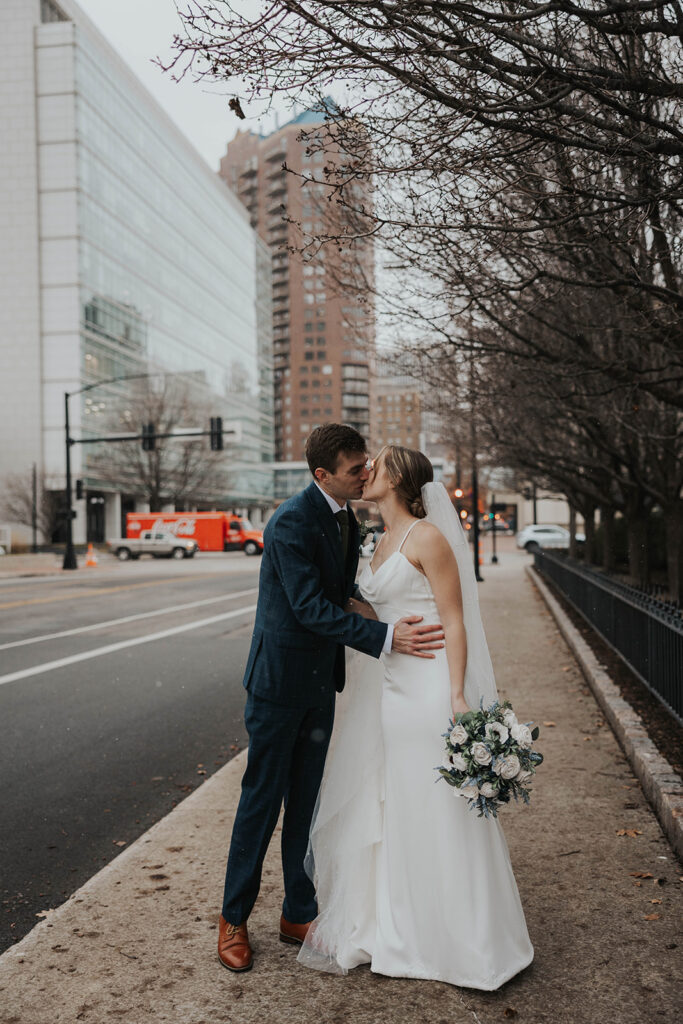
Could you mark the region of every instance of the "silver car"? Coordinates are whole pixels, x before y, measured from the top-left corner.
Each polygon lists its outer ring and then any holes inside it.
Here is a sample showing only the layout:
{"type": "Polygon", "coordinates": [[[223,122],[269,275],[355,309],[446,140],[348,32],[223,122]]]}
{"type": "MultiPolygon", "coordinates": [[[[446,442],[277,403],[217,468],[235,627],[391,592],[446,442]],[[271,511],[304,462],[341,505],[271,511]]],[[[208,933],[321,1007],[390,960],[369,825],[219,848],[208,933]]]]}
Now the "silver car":
{"type": "MultiPolygon", "coordinates": [[[[568,549],[570,541],[570,531],[558,525],[529,525],[517,534],[516,543],[518,548],[523,548],[531,551],[534,547],[568,549]]],[[[585,542],[585,534],[577,532],[576,537],[577,542],[585,542]]]]}

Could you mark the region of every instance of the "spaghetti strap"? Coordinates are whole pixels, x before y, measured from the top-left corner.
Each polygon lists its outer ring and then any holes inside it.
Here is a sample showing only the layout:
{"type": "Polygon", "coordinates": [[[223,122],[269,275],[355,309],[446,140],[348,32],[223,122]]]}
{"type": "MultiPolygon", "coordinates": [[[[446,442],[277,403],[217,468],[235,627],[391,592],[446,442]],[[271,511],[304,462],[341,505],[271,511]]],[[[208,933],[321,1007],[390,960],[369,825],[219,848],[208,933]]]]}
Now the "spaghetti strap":
{"type": "Polygon", "coordinates": [[[418,523],[422,520],[416,519],[409,527],[404,535],[398,548],[396,549],[400,553],[408,536],[414,527],[418,523]]]}

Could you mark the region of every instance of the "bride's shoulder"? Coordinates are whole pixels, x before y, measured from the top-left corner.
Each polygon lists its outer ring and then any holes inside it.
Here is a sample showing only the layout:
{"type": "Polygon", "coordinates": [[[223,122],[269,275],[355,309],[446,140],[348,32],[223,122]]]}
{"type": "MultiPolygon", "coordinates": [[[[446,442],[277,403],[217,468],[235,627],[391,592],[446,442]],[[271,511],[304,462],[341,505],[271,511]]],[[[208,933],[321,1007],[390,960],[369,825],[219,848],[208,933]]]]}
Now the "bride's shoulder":
{"type": "Polygon", "coordinates": [[[439,529],[434,524],[424,519],[417,521],[416,528],[412,529],[408,541],[412,540],[417,550],[427,550],[440,551],[446,548],[450,549],[447,541],[439,529]]]}

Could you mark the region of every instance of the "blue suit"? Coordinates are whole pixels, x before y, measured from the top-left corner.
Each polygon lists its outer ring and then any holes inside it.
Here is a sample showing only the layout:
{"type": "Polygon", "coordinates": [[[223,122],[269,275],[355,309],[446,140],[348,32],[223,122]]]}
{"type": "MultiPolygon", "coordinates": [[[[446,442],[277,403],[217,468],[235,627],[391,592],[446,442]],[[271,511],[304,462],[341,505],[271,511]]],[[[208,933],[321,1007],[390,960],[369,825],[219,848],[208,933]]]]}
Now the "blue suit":
{"type": "Polygon", "coordinates": [[[315,482],[279,507],[266,526],[254,630],[244,678],[247,695],[245,721],[249,737],[248,761],[232,835],[225,885],[223,916],[229,923],[240,924],[248,918],[258,894],[263,860],[284,799],[282,854],[285,894],[283,914],[292,924],[311,921],[317,913],[314,889],[303,867],[312,815],[323,772],[334,716],[335,691],[343,690],[345,675],[345,645],[379,658],[386,637],[387,625],[342,611],[353,591],[358,562],[359,534],[356,518],[349,512],[348,555],[344,562],[339,527],[329,506],[315,482]]]}

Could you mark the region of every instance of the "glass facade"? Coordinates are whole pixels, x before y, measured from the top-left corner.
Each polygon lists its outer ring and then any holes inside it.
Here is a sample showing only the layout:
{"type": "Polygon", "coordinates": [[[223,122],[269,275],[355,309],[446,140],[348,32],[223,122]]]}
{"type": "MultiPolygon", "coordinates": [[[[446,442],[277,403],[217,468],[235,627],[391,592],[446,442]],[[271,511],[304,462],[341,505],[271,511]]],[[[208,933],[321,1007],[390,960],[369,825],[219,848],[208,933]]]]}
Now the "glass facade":
{"type": "MultiPolygon", "coordinates": [[[[270,304],[270,256],[235,199],[159,111],[133,78],[127,75],[92,31],[76,25],[74,55],[81,361],[83,383],[128,374],[155,372],[182,375],[206,421],[187,425],[208,429],[208,417],[217,415],[238,429],[236,442],[226,437],[225,494],[199,495],[199,499],[234,506],[268,506],[273,494],[272,334],[270,304]]],[[[116,405],[126,404],[127,384],[95,389],[83,397],[82,421],[85,432],[98,433],[116,405]]],[[[84,473],[90,486],[97,486],[99,454],[95,446],[84,450],[84,473]]]]}

